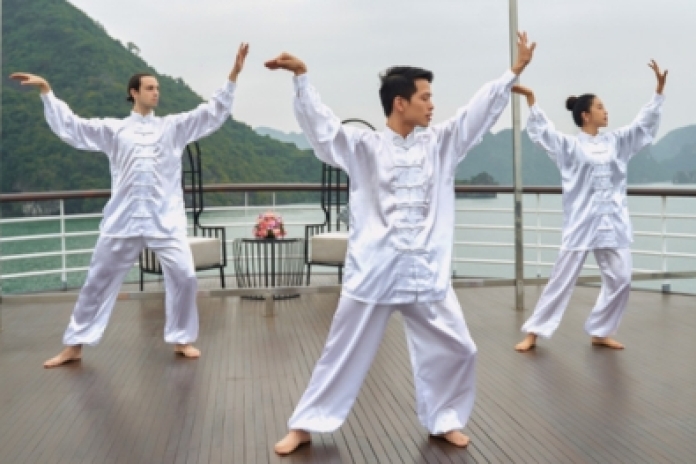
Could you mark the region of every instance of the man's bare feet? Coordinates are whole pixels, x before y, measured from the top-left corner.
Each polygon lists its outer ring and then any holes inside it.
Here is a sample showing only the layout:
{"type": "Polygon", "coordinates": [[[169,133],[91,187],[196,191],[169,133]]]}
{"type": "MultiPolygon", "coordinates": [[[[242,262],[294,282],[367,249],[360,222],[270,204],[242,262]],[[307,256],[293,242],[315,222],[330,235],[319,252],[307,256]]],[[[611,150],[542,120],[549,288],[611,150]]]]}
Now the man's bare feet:
{"type": "Polygon", "coordinates": [[[311,435],[307,432],[303,430],[290,430],[288,434],[281,440],[275,444],[274,449],[275,452],[280,455],[286,455],[292,453],[300,446],[311,442],[311,435]]]}
{"type": "Polygon", "coordinates": [[[175,347],[175,352],[184,356],[188,358],[200,358],[201,352],[191,344],[177,344],[175,347]]]}
{"type": "Polygon", "coordinates": [[[468,446],[470,442],[470,438],[458,430],[454,430],[438,435],[430,435],[434,437],[443,439],[455,446],[462,448],[464,448],[468,446]]]}
{"type": "Polygon", "coordinates": [[[536,346],[537,335],[533,333],[528,333],[524,339],[515,346],[515,350],[519,352],[523,352],[528,351],[536,346]]]}
{"type": "Polygon", "coordinates": [[[81,360],[81,345],[77,345],[73,346],[67,346],[56,356],[44,362],[44,368],[52,368],[60,366],[64,364],[81,360]]]}
{"type": "Polygon", "coordinates": [[[596,337],[592,336],[592,346],[601,346],[619,350],[624,349],[624,345],[617,341],[609,337],[596,337]]]}

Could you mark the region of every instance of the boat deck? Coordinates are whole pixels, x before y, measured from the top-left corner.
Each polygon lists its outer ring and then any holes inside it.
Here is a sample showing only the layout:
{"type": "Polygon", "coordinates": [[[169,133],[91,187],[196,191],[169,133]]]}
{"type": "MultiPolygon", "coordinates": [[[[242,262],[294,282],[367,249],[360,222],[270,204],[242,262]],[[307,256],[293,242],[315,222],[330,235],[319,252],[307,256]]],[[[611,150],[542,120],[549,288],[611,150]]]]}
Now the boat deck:
{"type": "Polygon", "coordinates": [[[412,372],[399,314],[393,317],[366,382],[346,423],[336,433],[313,436],[313,443],[282,459],[273,453],[272,444],[286,433],[286,422],[307,383],[325,341],[338,296],[333,294],[318,294],[277,302],[275,317],[264,317],[264,302],[230,297],[200,297],[200,361],[178,358],[162,340],[163,312],[161,295],[141,299],[127,298],[133,287],[125,287],[124,299],[119,301],[103,340],[97,347],[85,347],[83,361],[53,370],[42,369],[41,363],[60,349],[60,340],[74,303],[67,298],[6,298],[2,305],[3,329],[0,335],[0,463],[25,463],[499,463],[691,463],[696,461],[696,297],[634,291],[618,337],[628,347],[623,352],[591,347],[582,325],[597,295],[597,287],[578,287],[558,333],[529,353],[516,353],[512,346],[522,337],[518,329],[538,298],[539,287],[526,288],[527,310],[523,315],[512,310],[513,288],[469,288],[457,290],[470,331],[478,346],[478,395],[472,417],[465,431],[473,440],[468,449],[461,450],[429,436],[415,416],[412,372]]]}

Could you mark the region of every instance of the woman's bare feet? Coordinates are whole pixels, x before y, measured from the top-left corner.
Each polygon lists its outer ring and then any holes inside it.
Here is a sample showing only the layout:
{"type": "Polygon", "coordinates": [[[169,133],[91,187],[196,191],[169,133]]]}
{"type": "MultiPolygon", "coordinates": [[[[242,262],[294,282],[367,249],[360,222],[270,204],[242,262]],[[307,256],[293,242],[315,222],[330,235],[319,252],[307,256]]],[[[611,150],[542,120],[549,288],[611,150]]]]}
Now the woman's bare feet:
{"type": "Polygon", "coordinates": [[[72,362],[81,360],[81,345],[77,345],[73,346],[67,346],[56,356],[44,362],[44,368],[51,368],[60,366],[64,364],[72,362]]]}
{"type": "Polygon", "coordinates": [[[175,352],[184,356],[188,358],[200,358],[201,352],[191,344],[177,344],[175,347],[175,352]]]}
{"type": "Polygon", "coordinates": [[[524,339],[515,346],[515,350],[519,352],[523,352],[528,351],[536,346],[537,335],[532,333],[528,333],[524,339]]]}
{"type": "Polygon", "coordinates": [[[617,341],[609,337],[596,337],[592,336],[592,346],[601,346],[619,350],[624,349],[624,345],[617,341]]]}
{"type": "Polygon", "coordinates": [[[311,435],[307,432],[303,430],[290,430],[288,434],[281,440],[275,444],[274,449],[275,452],[280,455],[286,455],[292,453],[301,445],[311,442],[311,435]]]}
{"type": "Polygon", "coordinates": [[[454,430],[438,435],[430,435],[434,437],[443,439],[455,446],[462,448],[464,448],[468,446],[470,442],[470,438],[458,430],[454,430]]]}

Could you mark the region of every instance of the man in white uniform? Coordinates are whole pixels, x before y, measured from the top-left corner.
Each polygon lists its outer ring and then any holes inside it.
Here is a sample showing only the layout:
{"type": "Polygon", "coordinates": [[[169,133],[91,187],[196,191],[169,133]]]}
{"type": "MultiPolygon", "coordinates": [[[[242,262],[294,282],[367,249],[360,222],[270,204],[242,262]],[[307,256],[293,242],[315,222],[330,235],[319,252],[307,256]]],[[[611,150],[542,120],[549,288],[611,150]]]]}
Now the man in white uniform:
{"type": "Polygon", "coordinates": [[[75,115],[66,104],[55,96],[46,80],[38,76],[25,73],[16,73],[9,76],[24,84],[39,87],[44,105],[46,119],[51,129],[65,142],[78,149],[105,153],[109,159],[111,175],[112,195],[104,209],[99,238],[96,244],[85,283],[80,293],[63,340],[65,347],[58,355],[46,361],[43,367],[50,368],[81,359],[82,344],[96,345],[103,335],[123,280],[142,250],[147,247],[156,253],[163,269],[166,297],[165,302],[166,320],[164,332],[165,342],[175,345],[175,352],[190,358],[200,357],[200,351],[191,344],[197,339],[199,324],[196,302],[197,284],[191,253],[186,238],[187,224],[181,187],[181,155],[186,145],[218,130],[230,115],[237,78],[242,69],[248,50],[248,44],[241,44],[227,83],[208,101],[189,112],[161,117],[155,116],[153,111],[159,100],[159,86],[155,76],[139,73],[131,78],[128,88],[128,100],[134,103],[131,115],[124,119],[83,119],[75,115]]]}
{"type": "Polygon", "coordinates": [[[473,406],[475,394],[475,345],[470,336],[450,280],[454,219],[454,182],[456,166],[492,127],[508,104],[512,84],[530,61],[535,45],[528,45],[526,34],[519,34],[519,60],[499,78],[485,85],[456,116],[440,124],[429,127],[433,111],[430,86],[433,73],[419,68],[393,67],[383,75],[380,96],[387,120],[387,128],[379,133],[346,126],[320,100],[319,95],[310,83],[304,62],[285,53],[265,64],[271,69],[285,69],[295,73],[295,115],[319,159],[344,170],[350,177],[350,232],[342,292],[324,351],[316,366],[309,384],[288,424],[290,431],[275,447],[277,454],[289,454],[302,444],[310,442],[310,432],[332,432],[343,423],[353,404],[378,348],[390,315],[395,310],[402,312],[414,371],[418,417],[430,433],[461,447],[468,446],[469,438],[460,431],[466,424],[473,406]]]}

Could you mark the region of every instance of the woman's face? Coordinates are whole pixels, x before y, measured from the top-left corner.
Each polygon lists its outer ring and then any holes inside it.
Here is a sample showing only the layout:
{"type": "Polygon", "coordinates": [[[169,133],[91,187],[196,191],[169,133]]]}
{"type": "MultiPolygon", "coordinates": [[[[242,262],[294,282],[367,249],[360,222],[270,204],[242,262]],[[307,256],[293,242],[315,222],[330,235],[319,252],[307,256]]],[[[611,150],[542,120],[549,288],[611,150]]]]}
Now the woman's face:
{"type": "Polygon", "coordinates": [[[604,106],[603,102],[597,97],[595,97],[590,108],[589,112],[583,112],[582,114],[584,126],[602,127],[606,127],[608,124],[608,113],[604,106]]]}

